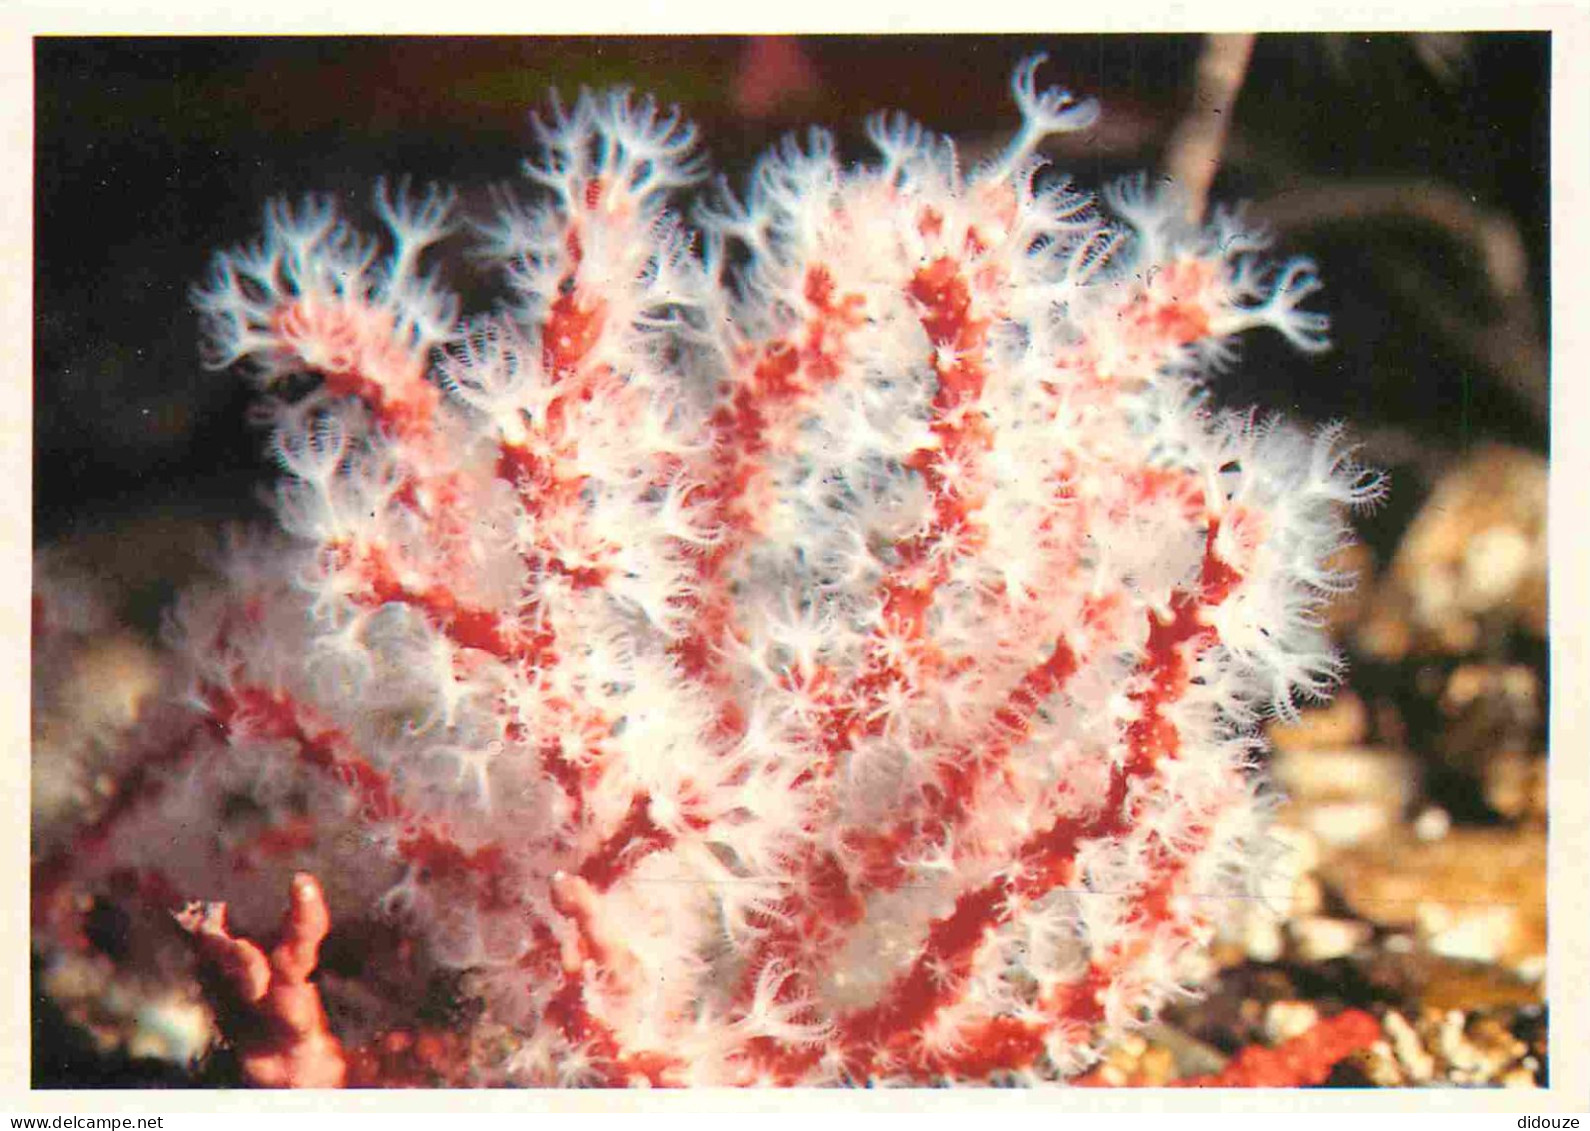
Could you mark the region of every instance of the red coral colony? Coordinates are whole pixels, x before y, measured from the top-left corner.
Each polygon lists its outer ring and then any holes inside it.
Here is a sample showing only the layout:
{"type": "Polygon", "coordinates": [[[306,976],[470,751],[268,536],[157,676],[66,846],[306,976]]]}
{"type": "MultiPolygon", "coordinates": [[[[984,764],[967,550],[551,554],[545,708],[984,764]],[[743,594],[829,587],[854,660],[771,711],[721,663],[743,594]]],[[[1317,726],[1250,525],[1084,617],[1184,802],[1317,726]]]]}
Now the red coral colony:
{"type": "Polygon", "coordinates": [[[1088,1070],[1105,1044],[1199,985],[1217,918],[1275,859],[1265,828],[1274,800],[1254,767],[1260,718],[1327,690],[1338,668],[1317,622],[1326,600],[1351,581],[1321,564],[1348,538],[1342,511],[1379,493],[1330,429],[1316,436],[1208,407],[1201,383],[1246,329],[1270,326],[1307,351],[1323,347],[1324,319],[1299,305],[1317,286],[1306,262],[1271,268],[1231,214],[1193,230],[1172,198],[1131,182],[1094,199],[1040,173],[1043,138],[1089,125],[1095,107],[1035,86],[1035,59],[1013,81],[1022,127],[1003,155],[963,176],[952,143],[894,115],[870,122],[877,162],[847,169],[820,131],[764,157],[743,203],[722,190],[684,223],[669,198],[704,173],[689,125],[625,94],[586,95],[538,125],[537,201],[507,205],[485,242],[512,285],[512,305],[468,321],[420,260],[452,228],[446,196],[378,192],[388,243],[364,239],[320,203],[270,207],[260,243],[220,256],[199,298],[214,367],[246,366],[268,393],[284,537],[239,540],[221,585],[186,596],[174,621],[172,682],[117,754],[113,799],[57,841],[34,870],[34,926],[44,947],[85,948],[84,909],[113,901],[149,931],[186,937],[246,1078],[260,1084],[780,1085],[1064,1081],[1088,1070]],[[310,394],[288,397],[286,377],[318,374],[310,394]],[[437,986],[456,1010],[437,1020],[437,986]]]}

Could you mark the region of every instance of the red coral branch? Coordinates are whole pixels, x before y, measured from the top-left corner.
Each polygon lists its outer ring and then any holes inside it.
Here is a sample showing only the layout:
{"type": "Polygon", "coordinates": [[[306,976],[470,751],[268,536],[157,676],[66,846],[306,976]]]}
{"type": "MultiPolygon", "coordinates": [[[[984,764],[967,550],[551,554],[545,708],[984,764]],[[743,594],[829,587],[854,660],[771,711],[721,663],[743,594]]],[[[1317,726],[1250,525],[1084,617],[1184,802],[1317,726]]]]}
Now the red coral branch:
{"type": "Polygon", "coordinates": [[[347,1071],[342,1046],[331,1032],[318,988],[307,980],[318,962],[319,949],[332,921],[320,883],[308,873],[298,873],[292,881],[289,907],[283,919],[280,940],[267,956],[255,942],[233,937],[227,928],[225,903],[191,903],[176,919],[191,934],[198,954],[209,969],[210,989],[217,1002],[222,1025],[238,1051],[244,1077],[250,1083],[261,1087],[334,1088],[343,1085],[347,1071]]]}
{"type": "Polygon", "coordinates": [[[1188,1078],[1172,1083],[1178,1087],[1266,1087],[1283,1088],[1317,1086],[1324,1083],[1337,1063],[1353,1053],[1370,1047],[1383,1036],[1380,1025],[1373,1016],[1360,1010],[1349,1010],[1334,1017],[1322,1020],[1302,1034],[1273,1048],[1251,1046],[1241,1049],[1219,1073],[1188,1078]]]}

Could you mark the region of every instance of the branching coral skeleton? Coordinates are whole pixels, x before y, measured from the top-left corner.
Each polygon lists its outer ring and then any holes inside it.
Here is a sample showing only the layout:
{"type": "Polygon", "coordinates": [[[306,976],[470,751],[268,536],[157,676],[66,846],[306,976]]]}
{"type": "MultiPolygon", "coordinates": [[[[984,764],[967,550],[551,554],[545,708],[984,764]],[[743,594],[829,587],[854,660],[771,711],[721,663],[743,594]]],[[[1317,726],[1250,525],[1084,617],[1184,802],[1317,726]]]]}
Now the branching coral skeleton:
{"type": "Polygon", "coordinates": [[[70,894],[131,869],[158,891],[222,900],[259,929],[275,920],[276,878],[313,871],[339,920],[386,916],[442,967],[469,971],[506,1039],[451,1083],[778,1084],[1064,1079],[1088,1067],[1101,1043],[1196,984],[1213,923],[1265,866],[1270,797],[1251,767],[1255,720],[1324,690],[1338,669],[1317,622],[1338,578],[1320,565],[1347,537],[1342,511],[1379,493],[1339,441],[1211,409],[1201,385],[1239,332],[1268,326],[1307,350],[1323,346],[1323,318],[1299,305],[1317,284],[1305,262],[1270,270],[1230,214],[1193,231],[1175,198],[1130,185],[1109,195],[1120,226],[1090,198],[1042,172],[1043,138],[1090,124],[1096,108],[1036,86],[1036,59],[1015,74],[1021,128],[1005,154],[964,176],[951,142],[893,116],[871,123],[882,163],[847,168],[820,131],[764,157],[743,200],[720,188],[685,226],[671,195],[704,174],[691,127],[646,99],[588,93],[537,122],[536,201],[508,203],[485,239],[515,296],[501,311],[458,323],[456,301],[423,268],[425,249],[452,231],[448,196],[381,189],[385,250],[316,204],[271,207],[261,243],[221,256],[199,297],[212,364],[247,366],[266,390],[305,370],[321,378],[310,396],[270,401],[285,543],[240,546],[225,586],[185,601],[172,630],[184,665],[174,704],[130,744],[116,801],[37,869],[40,923],[69,938],[70,894]],[[224,815],[241,795],[257,821],[240,832],[224,815]]]}
{"type": "Polygon", "coordinates": [[[224,904],[192,904],[177,915],[178,923],[193,936],[202,961],[221,984],[216,994],[233,1007],[231,1037],[237,1047],[243,1075],[249,1082],[268,1087],[341,1087],[347,1070],[340,1044],[330,1032],[318,990],[308,979],[318,962],[319,948],[331,924],[320,886],[313,877],[301,873],[293,878],[288,912],[283,921],[281,938],[268,955],[253,942],[232,937],[226,926],[224,904]]]}

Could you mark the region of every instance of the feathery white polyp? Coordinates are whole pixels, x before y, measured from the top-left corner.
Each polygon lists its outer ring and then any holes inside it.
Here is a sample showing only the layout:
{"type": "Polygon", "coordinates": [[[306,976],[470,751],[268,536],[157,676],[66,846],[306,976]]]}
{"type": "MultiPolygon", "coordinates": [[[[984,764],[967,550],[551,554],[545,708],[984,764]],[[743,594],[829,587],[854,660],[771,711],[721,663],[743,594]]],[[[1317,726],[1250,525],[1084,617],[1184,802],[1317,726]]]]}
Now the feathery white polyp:
{"type": "Polygon", "coordinates": [[[1090,125],[1098,108],[1036,85],[1034,58],[1012,83],[1022,123],[1004,155],[963,176],[952,142],[894,115],[869,124],[879,163],[849,167],[819,131],[763,157],[741,200],[720,186],[684,222],[676,193],[705,174],[692,127],[647,99],[588,93],[537,121],[531,202],[510,201],[484,239],[515,295],[511,307],[458,324],[455,300],[420,266],[424,249],[453,230],[450,195],[381,188],[386,252],[318,204],[271,206],[262,243],[221,256],[199,298],[213,364],[248,366],[266,386],[309,370],[319,389],[272,411],[288,545],[240,554],[228,584],[184,603],[178,621],[191,725],[133,745],[125,780],[142,783],[63,851],[62,886],[92,886],[120,868],[161,877],[150,889],[229,902],[235,922],[271,924],[275,875],[314,872],[338,924],[388,917],[435,963],[463,969],[496,1029],[455,1083],[814,1084],[1062,1079],[1086,1067],[1102,1043],[1198,984],[1206,942],[1264,868],[1269,797],[1253,766],[1257,721],[1325,691],[1340,667],[1318,627],[1323,603],[1344,581],[1322,564],[1346,537],[1342,510],[1375,499],[1380,481],[1353,465],[1335,428],[1316,436],[1208,407],[1201,381],[1238,332],[1268,326],[1307,351],[1324,346],[1324,318],[1300,305],[1319,285],[1302,260],[1272,270],[1231,214],[1194,231],[1178,203],[1135,182],[1106,193],[1107,210],[1042,169],[1044,138],[1090,125]]]}

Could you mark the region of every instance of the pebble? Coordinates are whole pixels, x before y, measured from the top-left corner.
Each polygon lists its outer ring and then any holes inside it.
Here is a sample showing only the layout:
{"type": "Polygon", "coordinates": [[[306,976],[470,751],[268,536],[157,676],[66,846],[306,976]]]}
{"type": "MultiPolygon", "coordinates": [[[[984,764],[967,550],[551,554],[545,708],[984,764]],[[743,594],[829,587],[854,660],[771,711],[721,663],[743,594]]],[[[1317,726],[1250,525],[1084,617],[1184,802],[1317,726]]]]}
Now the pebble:
{"type": "Polygon", "coordinates": [[[1263,1025],[1266,1043],[1276,1045],[1303,1034],[1313,1027],[1319,1020],[1319,1013],[1315,1006],[1307,1002],[1295,1000],[1282,1000],[1270,1004],[1265,1011],[1263,1025]]]}
{"type": "Polygon", "coordinates": [[[1420,904],[1417,909],[1420,930],[1426,937],[1427,946],[1434,953],[1446,957],[1488,963],[1499,962],[1516,928],[1514,911],[1510,908],[1485,909],[1455,917],[1450,909],[1441,904],[1420,904]]]}
{"type": "Polygon", "coordinates": [[[1422,841],[1440,840],[1450,831],[1452,824],[1450,815],[1441,807],[1430,807],[1421,812],[1414,822],[1413,829],[1415,836],[1422,841]]]}
{"type": "Polygon", "coordinates": [[[1350,955],[1372,937],[1373,930],[1370,925],[1356,920],[1310,916],[1295,920],[1288,924],[1288,931],[1298,957],[1305,962],[1322,962],[1350,955]]]}
{"type": "Polygon", "coordinates": [[[1253,912],[1246,917],[1241,938],[1242,953],[1248,958],[1261,963],[1279,962],[1285,953],[1286,945],[1282,924],[1273,917],[1261,912],[1253,912]]]}

